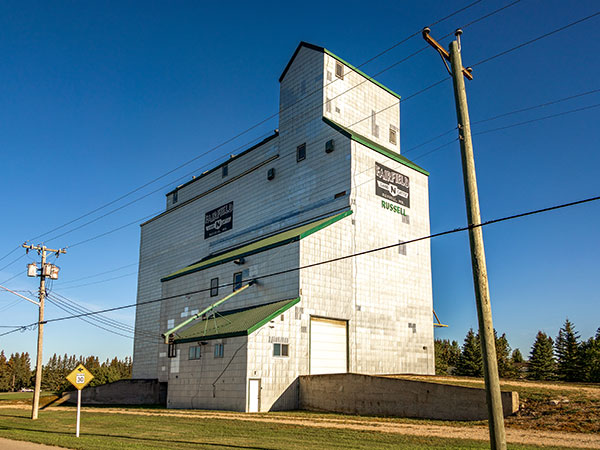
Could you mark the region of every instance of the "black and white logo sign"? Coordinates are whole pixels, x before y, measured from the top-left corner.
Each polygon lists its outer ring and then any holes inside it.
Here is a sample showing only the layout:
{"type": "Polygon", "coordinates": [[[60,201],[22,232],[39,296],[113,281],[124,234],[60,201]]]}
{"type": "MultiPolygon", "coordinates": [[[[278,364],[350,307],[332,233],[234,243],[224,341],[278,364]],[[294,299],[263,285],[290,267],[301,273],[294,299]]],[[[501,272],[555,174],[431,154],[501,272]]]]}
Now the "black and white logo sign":
{"type": "Polygon", "coordinates": [[[204,237],[205,239],[219,234],[232,229],[233,225],[233,201],[210,211],[205,214],[205,224],[204,237]]]}
{"type": "Polygon", "coordinates": [[[410,192],[409,177],[386,167],[386,166],[376,163],[376,195],[397,203],[407,208],[410,208],[410,192]]]}

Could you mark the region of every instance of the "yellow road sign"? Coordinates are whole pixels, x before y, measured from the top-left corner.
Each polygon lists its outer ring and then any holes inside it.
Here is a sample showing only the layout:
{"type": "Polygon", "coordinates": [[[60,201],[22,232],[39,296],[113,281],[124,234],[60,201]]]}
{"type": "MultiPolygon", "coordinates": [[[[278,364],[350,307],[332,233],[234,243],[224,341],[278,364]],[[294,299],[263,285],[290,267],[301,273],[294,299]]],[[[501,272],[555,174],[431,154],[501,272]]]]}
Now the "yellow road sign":
{"type": "Polygon", "coordinates": [[[89,382],[91,382],[94,377],[81,363],[77,368],[70,373],[66,378],[75,387],[80,390],[84,388],[89,382]]]}

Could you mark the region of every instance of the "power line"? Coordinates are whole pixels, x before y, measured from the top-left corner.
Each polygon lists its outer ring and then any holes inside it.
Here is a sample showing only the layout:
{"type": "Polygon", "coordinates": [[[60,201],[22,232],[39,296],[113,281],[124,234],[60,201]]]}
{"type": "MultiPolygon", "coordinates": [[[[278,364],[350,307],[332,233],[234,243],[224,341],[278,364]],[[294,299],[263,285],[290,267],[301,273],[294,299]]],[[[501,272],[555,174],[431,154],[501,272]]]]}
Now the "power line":
{"type": "MultiPolygon", "coordinates": [[[[116,335],[130,339],[135,339],[135,334],[132,336],[128,334],[124,334],[120,332],[113,329],[107,328],[97,323],[96,323],[89,319],[84,317],[78,317],[78,319],[83,321],[95,327],[116,335]]],[[[60,309],[68,313],[72,313],[68,308],[58,303],[55,299],[49,298],[48,299],[49,302],[60,309]]],[[[151,340],[147,337],[141,336],[137,336],[142,340],[149,341],[151,340]]],[[[151,341],[160,341],[160,337],[157,337],[151,341]]]]}
{"type": "Polygon", "coordinates": [[[473,135],[479,135],[502,130],[536,122],[548,119],[562,116],[577,112],[579,112],[599,107],[600,103],[591,105],[562,112],[550,115],[513,124],[496,128],[491,129],[473,133],[473,135]]]}
{"type": "MultiPolygon", "coordinates": [[[[253,277],[253,280],[260,280],[311,268],[377,252],[421,241],[466,231],[470,229],[481,227],[529,216],[552,211],[600,200],[600,196],[595,196],[580,200],[516,214],[482,222],[481,224],[476,224],[455,228],[402,242],[388,245],[318,262],[253,277]]],[[[46,320],[46,323],[68,320],[75,318],[84,317],[111,312],[143,305],[156,303],[172,299],[210,291],[210,287],[184,293],[111,308],[87,313],[55,318],[46,320]]],[[[221,284],[218,288],[230,286],[233,286],[234,282],[221,284]]],[[[2,336],[15,332],[16,330],[11,331],[0,334],[2,336]]],[[[20,328],[28,327],[37,324],[35,322],[20,328]]]]}
{"type": "Polygon", "coordinates": [[[93,285],[107,282],[123,278],[134,275],[137,275],[138,271],[134,272],[133,272],[118,276],[102,280],[77,285],[73,286],[62,287],[63,290],[66,289],[78,288],[93,285]]]}
{"type": "MultiPolygon", "coordinates": [[[[39,235],[29,239],[34,240],[46,235],[75,222],[119,201],[159,180],[199,159],[207,154],[224,146],[245,134],[279,115],[280,111],[269,116],[205,152],[189,160],[160,176],[155,178],[112,201],[109,202],[93,210],[39,235]]],[[[421,32],[417,31],[399,42],[366,61],[357,67],[361,67],[395,48],[421,32]]],[[[434,22],[432,25],[438,24],[471,7],[481,2],[483,0],[477,0],[434,22]]],[[[282,111],[288,109],[309,97],[316,91],[314,91],[299,99],[295,102],[283,109],[282,111]]],[[[330,84],[337,81],[335,78],[330,84]]]]}
{"type": "Polygon", "coordinates": [[[78,278],[73,280],[65,281],[61,282],[61,286],[71,283],[76,282],[83,280],[100,276],[130,267],[139,265],[138,264],[138,262],[134,262],[136,263],[133,263],[122,266],[109,270],[91,275],[83,277],[78,278]]]}
{"type": "MultiPolygon", "coordinates": [[[[144,217],[128,223],[112,230],[99,234],[67,246],[70,248],[80,245],[112,233],[124,228],[135,224],[139,224],[140,221],[154,216],[163,212],[163,210],[160,210],[144,217]]],[[[409,100],[437,86],[450,79],[450,77],[446,77],[414,93],[392,104],[391,105],[376,112],[378,114],[386,110],[396,106],[401,103],[409,100]]],[[[370,115],[350,125],[350,127],[370,118],[370,115]]],[[[280,158],[282,159],[286,157],[293,157],[292,153],[280,158]]],[[[63,235],[53,237],[56,238],[63,235]]]]}
{"type": "MultiPolygon", "coordinates": [[[[590,91],[528,107],[511,111],[475,122],[473,123],[481,123],[501,117],[558,103],[575,98],[600,92],[600,88],[590,91]]],[[[534,119],[489,130],[473,133],[476,135],[502,130],[552,118],[597,107],[599,105],[593,105],[588,107],[579,108],[555,114],[534,119]]],[[[92,237],[76,243],[69,247],[73,247],[112,233],[128,226],[139,223],[140,221],[156,215],[163,212],[162,210],[149,215],[107,232],[92,237]]],[[[376,112],[378,114],[389,108],[423,93],[449,79],[449,77],[440,80],[412,94],[388,107],[376,112]]],[[[428,143],[436,140],[458,129],[455,127],[443,133],[420,144],[412,147],[405,151],[403,154],[407,154],[428,143]]],[[[456,142],[457,137],[428,151],[412,159],[416,161],[456,142]]],[[[350,125],[351,127],[371,117],[366,115],[366,117],[350,125]]],[[[294,156],[290,154],[282,158],[294,156]]]]}
{"type": "Polygon", "coordinates": [[[592,90],[547,102],[536,105],[523,108],[511,111],[487,118],[471,122],[472,125],[479,124],[486,122],[495,120],[500,118],[519,113],[524,112],[543,107],[548,106],[570,100],[584,96],[589,95],[600,92],[600,88],[592,90]]]}
{"type": "MultiPolygon", "coordinates": [[[[328,84],[309,93],[281,110],[233,137],[218,145],[161,176],[150,181],[142,186],[127,193],[115,200],[49,231],[30,239],[33,240],[57,230],[113,204],[155,182],[169,174],[179,169],[236,139],[242,135],[271,119],[279,115],[280,113],[305,100],[315,93],[320,92],[338,79],[335,79],[328,84]]],[[[365,82],[373,80],[373,78],[407,60],[424,50],[424,47],[422,49],[395,63],[379,72],[341,94],[341,95],[355,88],[365,82]]],[[[49,240],[55,239],[90,224],[139,200],[138,199],[73,229],[48,239],[49,240]]],[[[478,0],[432,23],[430,26],[434,26],[475,5],[482,1],[478,0]]],[[[356,67],[361,67],[396,47],[402,43],[419,34],[419,30],[398,43],[356,67]]],[[[509,4],[483,16],[465,25],[465,27],[491,16],[521,1],[517,0],[509,4]]],[[[149,195],[157,191],[152,191],[149,195]]]]}
{"type": "Polygon", "coordinates": [[[7,268],[17,262],[21,259],[25,257],[25,254],[21,254],[21,255],[12,261],[1,268],[0,267],[0,271],[1,271],[7,268]]]}
{"type": "Polygon", "coordinates": [[[587,16],[578,20],[556,29],[542,35],[499,53],[490,57],[484,59],[472,65],[474,67],[483,64],[516,50],[531,44],[535,42],[569,28],[599,15],[600,15],[600,11],[593,14],[587,16]]]}
{"type": "Polygon", "coordinates": [[[21,248],[21,246],[17,246],[12,250],[2,257],[1,256],[0,261],[4,260],[6,258],[21,248]]]}

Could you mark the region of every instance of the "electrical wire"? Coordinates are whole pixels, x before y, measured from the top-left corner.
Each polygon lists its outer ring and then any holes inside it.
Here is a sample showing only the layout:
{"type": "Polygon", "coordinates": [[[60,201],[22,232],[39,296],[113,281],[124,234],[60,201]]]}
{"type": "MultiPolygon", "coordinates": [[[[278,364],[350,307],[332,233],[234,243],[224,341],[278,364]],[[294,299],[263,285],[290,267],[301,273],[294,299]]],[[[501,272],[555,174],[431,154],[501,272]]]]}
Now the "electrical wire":
{"type": "Polygon", "coordinates": [[[118,276],[106,279],[78,285],[72,286],[62,287],[60,288],[64,290],[66,289],[70,289],[84,287],[88,286],[107,282],[123,278],[134,275],[137,275],[138,271],[134,271],[136,272],[133,272],[118,276]]]}
{"type": "Polygon", "coordinates": [[[17,246],[12,250],[2,257],[1,256],[0,261],[4,260],[6,258],[16,251],[20,249],[21,247],[22,246],[17,246]]]}
{"type": "MultiPolygon", "coordinates": [[[[600,200],[600,195],[579,200],[516,214],[486,221],[479,224],[473,224],[423,236],[406,241],[392,244],[322,261],[317,262],[253,277],[252,281],[265,279],[311,268],[373,253],[393,248],[439,237],[466,231],[499,223],[579,205],[600,200]]],[[[45,323],[55,322],[107,313],[139,306],[157,303],[172,299],[210,291],[210,287],[183,293],[126,305],[119,306],[102,310],[56,318],[46,320],[45,323]]],[[[219,288],[235,285],[233,282],[220,285],[219,288]]],[[[14,332],[18,330],[14,330],[0,334],[0,337],[14,332]]],[[[38,323],[34,322],[21,328],[32,326],[38,323]]]]}
{"type": "MultiPolygon", "coordinates": [[[[157,337],[155,334],[141,330],[136,331],[134,327],[125,323],[101,314],[94,316],[90,316],[89,319],[94,320],[103,325],[115,328],[121,331],[142,336],[149,337],[153,339],[157,337]]],[[[61,294],[55,293],[48,297],[50,297],[56,302],[70,309],[70,313],[87,313],[94,311],[68,298],[61,294]]]]}
{"type": "MultiPolygon", "coordinates": [[[[542,107],[558,103],[579,97],[595,93],[600,92],[600,89],[593,90],[532,106],[511,111],[472,123],[481,123],[517,113],[542,107]]],[[[493,129],[473,133],[473,135],[479,135],[536,122],[597,107],[599,105],[591,105],[593,106],[579,108],[530,120],[493,129]]],[[[142,220],[156,215],[163,212],[162,210],[147,216],[141,218],[115,229],[76,243],[69,247],[73,247],[112,233],[130,225],[137,224],[142,220]]],[[[419,160],[448,146],[457,141],[456,138],[412,158],[413,162],[419,160]]],[[[402,154],[407,154],[426,144],[457,130],[456,126],[441,134],[422,143],[408,149],[402,154]]],[[[401,100],[398,103],[408,100],[436,86],[450,78],[446,77],[412,94],[401,100]]],[[[372,116],[368,116],[348,126],[352,127],[372,116]]],[[[380,110],[375,113],[378,114],[384,110],[380,110]]],[[[364,173],[364,171],[357,174],[358,175],[364,173]]],[[[291,154],[286,157],[294,156],[291,154]]],[[[286,158],[284,155],[281,159],[286,158]]]]}
{"type": "Polygon", "coordinates": [[[574,109],[542,117],[520,122],[513,124],[473,133],[473,135],[479,135],[502,130],[536,122],[562,116],[595,108],[599,107],[600,103],[591,105],[574,109]]]}
{"type": "Polygon", "coordinates": [[[600,15],[600,11],[582,18],[578,20],[556,29],[530,40],[511,48],[484,59],[472,65],[471,67],[475,67],[488,62],[502,56],[531,44],[545,38],[567,29],[597,16],[600,15]]]}
{"type": "MultiPolygon", "coordinates": [[[[228,139],[222,143],[195,157],[180,165],[166,173],[123,195],[118,198],[91,211],[59,226],[47,232],[41,234],[30,239],[34,240],[58,230],[111,205],[142,189],[187,165],[211,152],[220,148],[261,125],[271,119],[278,116],[282,112],[294,106],[312,95],[316,92],[320,92],[324,88],[319,88],[293,103],[287,106],[278,112],[272,115],[243,131],[228,139]]],[[[481,0],[477,0],[451,13],[444,17],[433,22],[430,26],[436,25],[464,11],[481,2],[481,0]]],[[[384,54],[413,37],[419,35],[419,30],[392,46],[358,66],[361,67],[384,54]]],[[[474,23],[488,17],[508,7],[518,3],[518,0],[510,4],[484,16],[471,23],[474,23]]],[[[415,55],[416,53],[396,63],[373,76],[378,75],[415,55]]],[[[66,232],[48,239],[50,240],[62,237],[66,232]]],[[[74,231],[82,227],[78,227],[68,232],[74,231]]],[[[335,78],[330,84],[338,80],[335,78]]],[[[372,76],[367,79],[372,81],[372,76]]],[[[109,214],[107,214],[100,217],[101,218],[109,214]]],[[[417,53],[421,53],[421,49],[417,53]]]]}
{"type": "Polygon", "coordinates": [[[471,122],[471,125],[481,124],[482,123],[495,120],[511,115],[528,111],[539,108],[548,106],[570,100],[584,96],[594,94],[600,92],[600,88],[592,90],[562,98],[531,106],[511,111],[490,117],[475,121],[471,122]]]}
{"type": "Polygon", "coordinates": [[[72,283],[87,279],[93,278],[118,271],[129,267],[136,266],[140,263],[136,262],[134,263],[133,263],[122,266],[109,270],[91,275],[83,277],[78,278],[73,280],[65,281],[61,281],[61,286],[72,283]]]}
{"type": "Polygon", "coordinates": [[[25,257],[25,254],[23,254],[21,255],[12,261],[1,268],[0,267],[0,272],[9,267],[17,262],[21,259],[25,257]]]}

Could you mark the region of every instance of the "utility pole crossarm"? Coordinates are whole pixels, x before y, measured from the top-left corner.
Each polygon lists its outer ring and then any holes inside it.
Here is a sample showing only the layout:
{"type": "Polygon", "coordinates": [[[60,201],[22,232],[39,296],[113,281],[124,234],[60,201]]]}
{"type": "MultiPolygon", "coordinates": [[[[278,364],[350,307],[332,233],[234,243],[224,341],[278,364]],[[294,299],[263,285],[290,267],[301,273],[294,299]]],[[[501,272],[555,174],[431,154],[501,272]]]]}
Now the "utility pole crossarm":
{"type": "MultiPolygon", "coordinates": [[[[449,52],[434,39],[430,34],[430,29],[426,26],[422,31],[422,35],[425,41],[430,44],[433,48],[437,50],[440,54],[446,61],[450,62],[450,56],[449,52]]],[[[462,72],[465,77],[470,80],[473,80],[472,72],[470,68],[462,68],[462,72]]]]}

